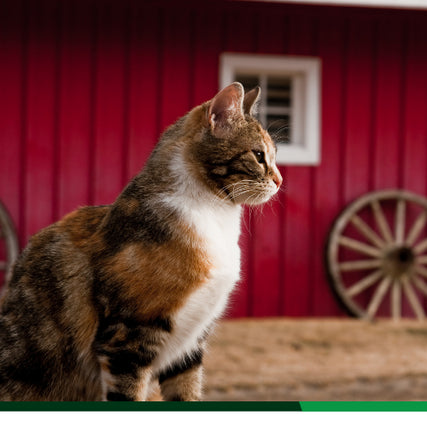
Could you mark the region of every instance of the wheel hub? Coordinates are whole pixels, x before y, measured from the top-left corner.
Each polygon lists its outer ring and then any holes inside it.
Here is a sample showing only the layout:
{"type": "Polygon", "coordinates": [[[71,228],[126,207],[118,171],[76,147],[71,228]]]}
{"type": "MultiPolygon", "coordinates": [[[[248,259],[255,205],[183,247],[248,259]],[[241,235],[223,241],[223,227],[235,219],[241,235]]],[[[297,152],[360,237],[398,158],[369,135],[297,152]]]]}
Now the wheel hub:
{"type": "Polygon", "coordinates": [[[415,262],[415,256],[413,250],[409,247],[403,246],[399,246],[388,251],[385,256],[383,262],[383,266],[384,272],[394,278],[398,278],[406,274],[410,274],[411,271],[415,262]]]}

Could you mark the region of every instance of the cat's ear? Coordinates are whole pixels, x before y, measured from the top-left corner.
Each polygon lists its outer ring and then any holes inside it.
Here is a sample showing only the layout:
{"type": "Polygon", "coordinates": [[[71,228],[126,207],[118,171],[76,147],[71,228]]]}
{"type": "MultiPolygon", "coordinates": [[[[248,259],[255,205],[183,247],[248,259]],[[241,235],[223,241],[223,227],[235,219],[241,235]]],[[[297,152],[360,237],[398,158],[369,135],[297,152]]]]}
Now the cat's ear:
{"type": "Polygon", "coordinates": [[[255,113],[256,105],[256,104],[260,97],[261,90],[262,89],[258,86],[248,92],[244,95],[243,106],[243,110],[245,114],[253,115],[255,113]]]}
{"type": "Polygon", "coordinates": [[[208,126],[211,128],[212,134],[218,138],[225,138],[231,134],[235,128],[237,122],[244,118],[243,106],[244,92],[243,86],[240,83],[236,82],[221,90],[211,101],[207,113],[207,118],[208,126]]]}

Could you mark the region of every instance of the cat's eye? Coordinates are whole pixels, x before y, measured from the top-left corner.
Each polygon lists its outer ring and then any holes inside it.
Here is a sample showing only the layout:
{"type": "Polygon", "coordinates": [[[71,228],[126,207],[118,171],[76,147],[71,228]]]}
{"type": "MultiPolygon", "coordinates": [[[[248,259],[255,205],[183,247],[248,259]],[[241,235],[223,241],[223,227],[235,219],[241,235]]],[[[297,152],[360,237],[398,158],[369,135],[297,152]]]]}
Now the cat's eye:
{"type": "Polygon", "coordinates": [[[265,163],[265,159],[264,152],[260,151],[253,151],[254,154],[259,164],[265,163]]]}

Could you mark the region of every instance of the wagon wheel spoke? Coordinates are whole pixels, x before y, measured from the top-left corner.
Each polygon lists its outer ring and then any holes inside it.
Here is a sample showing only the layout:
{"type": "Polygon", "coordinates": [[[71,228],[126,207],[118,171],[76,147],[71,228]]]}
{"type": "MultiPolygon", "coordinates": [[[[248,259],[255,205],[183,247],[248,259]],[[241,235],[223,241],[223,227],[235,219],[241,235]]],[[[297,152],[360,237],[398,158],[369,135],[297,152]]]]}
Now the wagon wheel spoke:
{"type": "Polygon", "coordinates": [[[416,257],[416,262],[419,264],[427,264],[427,255],[423,255],[425,256],[420,256],[416,257]]]}
{"type": "Polygon", "coordinates": [[[417,288],[425,295],[427,296],[427,286],[425,282],[419,277],[416,275],[414,275],[413,278],[414,283],[417,288]]]}
{"type": "Polygon", "coordinates": [[[388,290],[390,286],[391,282],[391,278],[387,276],[383,278],[383,279],[376,289],[372,298],[367,308],[367,316],[372,319],[375,315],[388,290]]]}
{"type": "Polygon", "coordinates": [[[339,264],[339,269],[342,271],[351,271],[364,270],[368,270],[380,267],[381,265],[381,260],[377,259],[379,260],[363,260],[353,261],[343,262],[339,264]]]}
{"type": "Polygon", "coordinates": [[[423,308],[420,303],[416,294],[414,291],[412,286],[409,281],[405,276],[401,280],[403,288],[403,290],[411,306],[411,307],[419,320],[421,320],[425,319],[425,313],[423,308]]]}
{"type": "Polygon", "coordinates": [[[352,297],[357,295],[363,291],[377,282],[382,276],[382,272],[383,271],[379,270],[374,271],[374,272],[357,282],[347,289],[347,294],[352,297]]]}
{"type": "Polygon", "coordinates": [[[404,241],[405,225],[406,207],[406,203],[403,199],[399,199],[397,203],[396,211],[395,224],[395,240],[396,244],[401,245],[404,241]]]}
{"type": "Polygon", "coordinates": [[[411,246],[414,244],[425,225],[427,220],[427,212],[425,209],[417,218],[408,234],[406,241],[406,245],[411,246]]]}
{"type": "Polygon", "coordinates": [[[384,238],[387,243],[392,243],[393,239],[391,231],[388,223],[385,217],[382,209],[378,201],[379,200],[374,200],[371,204],[372,212],[373,210],[375,220],[384,238]]]}
{"type": "Polygon", "coordinates": [[[396,320],[401,318],[402,291],[399,283],[396,279],[392,284],[391,295],[391,311],[393,319],[396,320]]]}
{"type": "Polygon", "coordinates": [[[416,265],[415,268],[415,272],[419,275],[425,278],[427,278],[427,269],[423,267],[420,265],[416,265]]]}
{"type": "Polygon", "coordinates": [[[341,236],[338,241],[341,245],[353,250],[376,258],[381,256],[381,252],[379,249],[360,242],[351,238],[343,236],[341,236]]]}
{"type": "Polygon", "coordinates": [[[427,248],[427,239],[425,239],[413,248],[414,253],[416,254],[420,254],[424,252],[427,248]]]}
{"type": "Polygon", "coordinates": [[[354,215],[351,219],[350,221],[358,230],[360,232],[369,240],[376,246],[379,248],[383,248],[385,246],[385,242],[377,235],[377,233],[368,226],[365,221],[362,220],[358,215],[354,215]]]}

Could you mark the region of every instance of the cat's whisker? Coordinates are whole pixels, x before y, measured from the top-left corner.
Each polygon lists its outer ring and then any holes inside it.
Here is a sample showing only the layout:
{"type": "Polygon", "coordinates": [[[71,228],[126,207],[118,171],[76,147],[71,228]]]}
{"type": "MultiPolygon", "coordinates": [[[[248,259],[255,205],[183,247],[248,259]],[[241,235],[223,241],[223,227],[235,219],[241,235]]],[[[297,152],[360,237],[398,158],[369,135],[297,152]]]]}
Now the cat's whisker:
{"type": "Polygon", "coordinates": [[[271,128],[273,127],[278,123],[282,123],[283,121],[283,119],[278,119],[280,120],[276,120],[270,123],[266,130],[268,131],[270,135],[273,133],[284,130],[284,129],[288,129],[292,126],[291,125],[290,123],[286,123],[281,126],[278,128],[276,128],[272,133],[271,128]]]}
{"type": "Polygon", "coordinates": [[[249,207],[249,209],[247,209],[247,217],[246,230],[249,236],[252,237],[252,222],[253,224],[252,217],[252,211],[249,207]]]}
{"type": "Polygon", "coordinates": [[[228,190],[234,186],[238,184],[236,183],[232,183],[228,185],[223,187],[218,191],[215,193],[212,200],[216,202],[219,200],[217,199],[221,200],[223,198],[228,199],[226,198],[231,199],[230,194],[231,193],[226,191],[228,190]],[[225,197],[221,197],[222,194],[225,197]]]}

